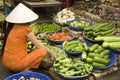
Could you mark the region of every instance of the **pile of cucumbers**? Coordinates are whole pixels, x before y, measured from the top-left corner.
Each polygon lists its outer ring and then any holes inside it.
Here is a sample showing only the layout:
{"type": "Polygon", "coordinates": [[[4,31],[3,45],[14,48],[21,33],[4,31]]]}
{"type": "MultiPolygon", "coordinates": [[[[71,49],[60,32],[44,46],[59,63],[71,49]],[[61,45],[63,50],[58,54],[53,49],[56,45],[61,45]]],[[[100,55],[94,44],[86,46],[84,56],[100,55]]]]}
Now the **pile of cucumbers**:
{"type": "Polygon", "coordinates": [[[97,44],[93,44],[91,47],[90,46],[88,50],[83,52],[81,56],[81,59],[87,63],[91,64],[93,67],[103,68],[109,64],[110,60],[109,56],[110,54],[110,50],[109,49],[105,49],[101,46],[97,44]]]}
{"type": "Polygon", "coordinates": [[[120,37],[118,36],[103,36],[101,37],[99,36],[94,39],[97,41],[103,41],[102,47],[103,46],[105,48],[115,49],[120,50],[120,37]]]}
{"type": "Polygon", "coordinates": [[[56,72],[57,72],[62,75],[65,76],[74,76],[72,77],[77,76],[81,76],[86,75],[91,73],[93,69],[93,66],[90,65],[83,62],[79,60],[74,60],[70,58],[60,57],[58,58],[57,58],[55,63],[53,64],[53,68],[55,71],[56,72]]]}
{"type": "Polygon", "coordinates": [[[72,41],[67,41],[63,42],[62,47],[65,51],[69,52],[73,52],[73,54],[80,53],[78,52],[83,52],[84,50],[84,48],[85,50],[88,45],[84,42],[79,41],[81,40],[74,40],[72,41]]]}
{"type": "Polygon", "coordinates": [[[84,35],[91,40],[95,40],[93,39],[96,38],[98,36],[110,36],[115,34],[116,32],[116,28],[114,24],[114,23],[105,22],[103,23],[97,23],[90,27],[85,28],[84,31],[84,35]]]}

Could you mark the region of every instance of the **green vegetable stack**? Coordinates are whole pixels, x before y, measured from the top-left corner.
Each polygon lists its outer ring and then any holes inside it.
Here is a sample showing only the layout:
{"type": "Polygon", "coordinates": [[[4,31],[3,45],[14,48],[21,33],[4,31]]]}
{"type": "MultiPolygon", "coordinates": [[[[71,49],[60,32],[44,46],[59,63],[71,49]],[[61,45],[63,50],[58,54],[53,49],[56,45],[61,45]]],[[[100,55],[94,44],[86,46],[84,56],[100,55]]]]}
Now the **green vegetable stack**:
{"type": "Polygon", "coordinates": [[[84,28],[90,26],[90,22],[86,21],[74,21],[69,24],[72,26],[78,28],[84,28]]]}
{"type": "Polygon", "coordinates": [[[103,41],[102,47],[103,46],[105,48],[118,49],[120,49],[120,37],[114,36],[105,36],[101,37],[96,37],[95,40],[98,41],[103,41]]]}
{"type": "Polygon", "coordinates": [[[51,32],[56,32],[60,30],[60,27],[56,24],[52,23],[54,24],[41,23],[43,24],[39,25],[39,31],[42,32],[50,33],[51,32]]]}
{"type": "Polygon", "coordinates": [[[105,49],[101,46],[97,44],[95,44],[91,46],[88,51],[84,51],[81,56],[82,60],[83,60],[88,63],[92,65],[93,67],[97,67],[102,68],[109,64],[110,61],[109,56],[110,50],[106,49],[105,49]]]}
{"type": "Polygon", "coordinates": [[[70,58],[68,58],[60,57],[56,59],[56,63],[53,64],[53,66],[54,70],[64,76],[80,76],[84,75],[89,74],[92,72],[93,68],[94,67],[90,65],[80,61],[81,60],[73,60],[70,58]]]}
{"type": "Polygon", "coordinates": [[[50,24],[46,23],[39,24],[35,23],[33,23],[29,25],[32,27],[32,28],[35,35],[37,35],[37,34],[42,32],[45,33],[55,32],[60,31],[60,26],[57,25],[53,23],[52,24],[48,23],[50,24]]]}
{"type": "Polygon", "coordinates": [[[95,40],[93,39],[99,36],[110,36],[115,34],[116,33],[116,29],[113,23],[109,23],[108,22],[104,23],[98,23],[90,27],[88,27],[84,29],[84,33],[86,37],[92,40],[95,40]]]}
{"type": "MultiPolygon", "coordinates": [[[[66,51],[75,52],[83,52],[84,51],[84,47],[86,47],[83,45],[87,43],[80,42],[79,40],[75,40],[73,41],[67,41],[63,42],[62,46],[64,50],[65,48],[66,51]]],[[[86,45],[86,46],[87,46],[88,45],[86,45]]]]}

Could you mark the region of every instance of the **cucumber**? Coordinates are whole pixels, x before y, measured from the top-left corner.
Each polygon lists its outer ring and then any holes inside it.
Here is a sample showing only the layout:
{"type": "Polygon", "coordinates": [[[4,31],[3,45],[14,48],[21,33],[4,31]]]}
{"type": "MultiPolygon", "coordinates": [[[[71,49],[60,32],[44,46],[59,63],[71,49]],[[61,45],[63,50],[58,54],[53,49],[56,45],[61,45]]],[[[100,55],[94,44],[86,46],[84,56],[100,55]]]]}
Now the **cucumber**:
{"type": "Polygon", "coordinates": [[[99,23],[99,25],[93,28],[93,30],[97,30],[101,28],[105,28],[103,27],[108,25],[108,23],[99,23]]]}
{"type": "Polygon", "coordinates": [[[82,58],[82,60],[86,60],[87,56],[87,52],[85,51],[83,51],[81,56],[82,58]]]}
{"type": "Polygon", "coordinates": [[[114,49],[120,49],[120,42],[111,42],[109,46],[109,48],[114,49]]]}
{"type": "Polygon", "coordinates": [[[66,49],[67,44],[67,41],[64,41],[62,45],[64,49],[65,47],[66,49]]]}
{"type": "Polygon", "coordinates": [[[99,45],[98,44],[94,44],[94,45],[91,46],[93,47],[90,47],[89,51],[93,52],[94,50],[98,48],[99,45]]]}
{"type": "Polygon", "coordinates": [[[96,62],[101,63],[107,65],[110,61],[110,59],[107,59],[98,57],[94,57],[93,61],[96,62]]]}
{"type": "Polygon", "coordinates": [[[104,31],[105,32],[101,32],[102,35],[104,36],[116,30],[117,29],[113,28],[112,29],[104,31]]]}
{"type": "Polygon", "coordinates": [[[85,51],[88,51],[90,47],[88,47],[86,43],[83,43],[83,48],[84,46],[85,51]]]}
{"type": "Polygon", "coordinates": [[[111,42],[119,42],[120,41],[120,37],[114,36],[99,36],[95,38],[96,41],[100,41],[111,42]]]}
{"type": "Polygon", "coordinates": [[[88,56],[94,58],[95,57],[99,57],[103,58],[104,56],[100,54],[93,53],[89,53],[88,56]]]}
{"type": "Polygon", "coordinates": [[[76,47],[76,44],[75,44],[68,46],[65,50],[71,51],[70,50],[76,47]]]}
{"type": "Polygon", "coordinates": [[[106,56],[104,55],[109,55],[110,51],[111,50],[105,50],[100,53],[100,54],[106,56]]]}
{"type": "Polygon", "coordinates": [[[99,54],[100,53],[104,50],[101,46],[98,46],[98,47],[94,52],[99,54]]]}
{"type": "Polygon", "coordinates": [[[97,31],[96,29],[97,33],[99,31],[101,32],[102,31],[106,31],[111,29],[114,28],[114,24],[112,23],[111,23],[107,25],[98,29],[97,31]]]}
{"type": "Polygon", "coordinates": [[[87,63],[92,63],[93,62],[93,58],[87,57],[86,60],[87,63]]]}
{"type": "Polygon", "coordinates": [[[101,67],[101,68],[106,66],[107,65],[100,63],[94,62],[93,61],[92,66],[97,67],[101,67]]]}
{"type": "Polygon", "coordinates": [[[111,36],[116,35],[114,34],[118,31],[115,30],[110,33],[105,35],[106,36],[111,36]]]}

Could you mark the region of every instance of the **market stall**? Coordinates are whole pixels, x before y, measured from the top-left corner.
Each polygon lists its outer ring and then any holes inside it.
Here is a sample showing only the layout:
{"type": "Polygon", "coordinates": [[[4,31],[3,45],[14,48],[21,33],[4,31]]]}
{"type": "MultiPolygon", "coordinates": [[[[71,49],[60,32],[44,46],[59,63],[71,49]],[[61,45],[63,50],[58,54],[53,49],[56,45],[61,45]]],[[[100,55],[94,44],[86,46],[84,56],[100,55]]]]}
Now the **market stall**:
{"type": "MultiPolygon", "coordinates": [[[[100,80],[105,76],[109,74],[118,70],[119,70],[120,66],[120,37],[120,1],[106,0],[88,1],[90,0],[83,1],[85,0],[78,1],[76,0],[75,4],[69,8],[65,8],[53,15],[53,22],[51,23],[41,23],[41,24],[36,22],[30,24],[30,28],[31,26],[34,33],[34,34],[40,43],[47,47],[54,52],[56,56],[56,60],[54,61],[50,60],[50,55],[47,55],[43,60],[41,64],[41,67],[45,68],[47,73],[53,77],[53,79],[58,80],[100,80]]],[[[35,47],[35,46],[28,39],[28,52],[34,51],[35,47]]]]}

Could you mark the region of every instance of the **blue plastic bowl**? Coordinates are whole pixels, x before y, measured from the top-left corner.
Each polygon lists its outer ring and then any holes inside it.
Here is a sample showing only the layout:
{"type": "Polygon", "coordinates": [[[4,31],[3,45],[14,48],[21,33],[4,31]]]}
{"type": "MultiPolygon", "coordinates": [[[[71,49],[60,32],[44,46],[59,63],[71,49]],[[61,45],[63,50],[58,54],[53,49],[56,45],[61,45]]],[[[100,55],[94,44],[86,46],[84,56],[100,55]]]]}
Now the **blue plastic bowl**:
{"type": "Polygon", "coordinates": [[[55,73],[61,78],[65,80],[86,80],[84,79],[90,75],[91,74],[86,74],[82,76],[65,76],[61,74],[58,72],[57,72],[54,70],[55,73]]]}
{"type": "MultiPolygon", "coordinates": [[[[65,41],[69,41],[74,39],[74,35],[70,34],[67,35],[71,36],[71,39],[69,40],[53,40],[47,37],[50,35],[55,33],[49,33],[46,37],[49,42],[54,44],[59,45],[63,43],[65,41]]],[[[59,33],[58,31],[57,33],[59,33]]],[[[66,34],[67,34],[67,33],[66,32],[66,34]]]]}
{"type": "Polygon", "coordinates": [[[94,67],[94,69],[103,70],[103,69],[107,69],[111,67],[116,63],[117,59],[115,53],[111,52],[110,51],[110,56],[109,54],[110,61],[108,65],[102,68],[98,67],[94,67]]]}
{"type": "Polygon", "coordinates": [[[110,50],[114,53],[116,53],[120,54],[120,50],[118,49],[112,49],[110,50]]]}
{"type": "MultiPolygon", "coordinates": [[[[68,21],[68,26],[71,30],[78,31],[83,31],[85,27],[81,27],[83,26],[79,27],[71,26],[70,23],[76,21],[80,22],[81,21],[89,22],[91,27],[93,24],[90,20],[84,19],[82,20],[74,20],[68,21]]],[[[88,25],[87,27],[89,27],[88,25]]]]}
{"type": "Polygon", "coordinates": [[[5,80],[11,80],[16,79],[17,80],[22,76],[25,78],[29,79],[31,77],[37,78],[41,80],[51,80],[49,77],[43,74],[35,72],[19,72],[21,73],[17,73],[10,76],[4,79],[5,80]]]}
{"type": "MultiPolygon", "coordinates": [[[[66,53],[70,55],[75,55],[82,54],[82,52],[73,52],[65,50],[62,46],[63,45],[60,46],[65,52],[66,53]]],[[[84,40],[81,40],[79,41],[84,43],[85,42],[88,46],[92,46],[92,43],[88,42],[84,40]]],[[[70,40],[73,41],[75,40],[70,40]]]]}

